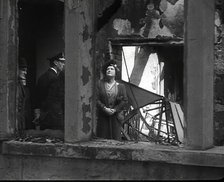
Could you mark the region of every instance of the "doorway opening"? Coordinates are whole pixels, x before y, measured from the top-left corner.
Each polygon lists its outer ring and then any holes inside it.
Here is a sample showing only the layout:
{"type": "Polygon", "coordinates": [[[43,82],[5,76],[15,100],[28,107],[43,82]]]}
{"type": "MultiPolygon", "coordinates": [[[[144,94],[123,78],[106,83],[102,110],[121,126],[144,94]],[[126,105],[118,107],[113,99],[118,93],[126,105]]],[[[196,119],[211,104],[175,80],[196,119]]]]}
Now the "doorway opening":
{"type": "Polygon", "coordinates": [[[32,129],[36,130],[35,124],[33,123],[36,98],[36,86],[38,78],[49,69],[49,58],[51,58],[59,53],[64,52],[64,1],[60,0],[19,0],[17,5],[18,9],[18,37],[19,41],[18,50],[18,66],[20,58],[25,58],[27,67],[26,82],[26,86],[28,90],[29,94],[29,103],[26,109],[26,113],[29,113],[28,116],[23,116],[26,118],[25,127],[23,127],[27,130],[32,129]]]}

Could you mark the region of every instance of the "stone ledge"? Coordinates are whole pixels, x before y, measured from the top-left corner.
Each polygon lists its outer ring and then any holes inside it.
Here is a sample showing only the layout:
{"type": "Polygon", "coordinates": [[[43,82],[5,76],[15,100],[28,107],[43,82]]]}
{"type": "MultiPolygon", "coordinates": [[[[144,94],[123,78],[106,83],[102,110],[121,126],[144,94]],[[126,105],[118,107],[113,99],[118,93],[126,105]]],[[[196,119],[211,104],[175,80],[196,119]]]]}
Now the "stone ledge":
{"type": "Polygon", "coordinates": [[[6,141],[2,143],[2,154],[9,155],[19,155],[42,156],[55,157],[76,158],[80,159],[123,160],[135,161],[150,162],[160,162],[176,164],[187,165],[201,166],[220,167],[224,167],[224,146],[214,148],[202,151],[198,150],[188,150],[183,148],[172,146],[164,146],[156,144],[145,142],[122,142],[111,140],[102,140],[98,139],[96,140],[71,144],[65,143],[61,144],[45,143],[20,142],[11,140],[12,141],[6,141]]]}

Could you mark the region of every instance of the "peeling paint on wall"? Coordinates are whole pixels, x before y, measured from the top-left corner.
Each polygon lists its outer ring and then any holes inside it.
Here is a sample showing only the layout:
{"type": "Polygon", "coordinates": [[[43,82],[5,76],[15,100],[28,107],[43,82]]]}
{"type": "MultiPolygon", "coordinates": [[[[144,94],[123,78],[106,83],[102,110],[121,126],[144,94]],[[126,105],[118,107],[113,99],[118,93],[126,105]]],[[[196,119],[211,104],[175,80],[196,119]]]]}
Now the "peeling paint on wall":
{"type": "Polygon", "coordinates": [[[132,1],[133,3],[129,2],[123,3],[121,9],[115,16],[114,20],[112,22],[113,29],[117,31],[117,36],[124,35],[138,35],[142,37],[151,38],[155,38],[158,36],[172,37],[176,36],[179,37],[183,37],[184,13],[184,0],[179,0],[171,3],[166,0],[159,1],[146,1],[140,4],[140,1],[132,1]],[[132,16],[133,12],[135,12],[135,16],[132,16]]]}
{"type": "Polygon", "coordinates": [[[83,29],[83,34],[82,32],[83,37],[83,41],[84,43],[87,39],[88,41],[88,39],[90,36],[89,37],[88,27],[86,24],[83,29]]]}
{"type": "Polygon", "coordinates": [[[82,66],[82,74],[81,78],[83,83],[83,86],[87,84],[89,82],[89,78],[91,75],[90,70],[89,72],[88,67],[82,66]]]}
{"type": "Polygon", "coordinates": [[[86,19],[84,11],[83,10],[80,14],[83,16],[83,20],[86,21],[86,19]]]}
{"type": "Polygon", "coordinates": [[[114,19],[113,23],[113,27],[116,31],[117,29],[117,34],[120,35],[131,35],[132,32],[133,34],[133,29],[131,27],[131,22],[129,20],[125,19],[126,20],[122,19],[114,19]]]}
{"type": "MultiPolygon", "coordinates": [[[[87,39],[88,41],[89,36],[90,37],[88,29],[88,25],[86,23],[83,28],[82,37],[83,35],[83,41],[84,43],[87,39]]],[[[84,23],[85,22],[86,22],[85,12],[84,14],[83,10],[80,14],[82,15],[84,23]]]]}
{"type": "Polygon", "coordinates": [[[82,131],[86,134],[88,134],[90,132],[91,126],[90,128],[91,116],[91,109],[90,104],[86,105],[84,102],[82,105],[83,121],[83,126],[82,131]],[[86,115],[89,114],[89,116],[86,115]]]}
{"type": "Polygon", "coordinates": [[[169,4],[171,3],[167,2],[167,7],[165,11],[164,10],[162,17],[161,15],[161,20],[164,26],[168,27],[168,28],[171,32],[173,34],[176,36],[181,37],[183,37],[184,29],[184,0],[179,0],[174,4],[169,4]]]}

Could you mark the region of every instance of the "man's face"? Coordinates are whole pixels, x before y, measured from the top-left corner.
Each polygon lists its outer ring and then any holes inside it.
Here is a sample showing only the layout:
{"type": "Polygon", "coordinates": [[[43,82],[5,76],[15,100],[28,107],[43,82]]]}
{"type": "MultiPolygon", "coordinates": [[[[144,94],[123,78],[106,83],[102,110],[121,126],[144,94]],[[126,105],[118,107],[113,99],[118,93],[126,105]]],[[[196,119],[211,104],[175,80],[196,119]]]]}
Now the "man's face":
{"type": "Polygon", "coordinates": [[[27,68],[20,68],[19,71],[19,78],[20,82],[24,85],[26,85],[26,80],[27,68]]]}
{"type": "Polygon", "coordinates": [[[65,63],[60,61],[56,61],[56,64],[54,65],[56,65],[58,70],[61,71],[65,68],[64,67],[65,63]]]}

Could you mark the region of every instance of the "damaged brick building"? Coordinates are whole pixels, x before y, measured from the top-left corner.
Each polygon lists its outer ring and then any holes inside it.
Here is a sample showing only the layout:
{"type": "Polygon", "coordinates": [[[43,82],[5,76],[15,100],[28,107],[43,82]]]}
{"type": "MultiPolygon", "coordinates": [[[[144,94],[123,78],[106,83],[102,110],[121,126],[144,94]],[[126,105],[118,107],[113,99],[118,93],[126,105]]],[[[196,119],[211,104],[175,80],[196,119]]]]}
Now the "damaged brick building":
{"type": "MultiPolygon", "coordinates": [[[[224,165],[224,120],[223,69],[224,43],[223,24],[224,2],[217,0],[98,0],[0,0],[0,9],[0,119],[0,179],[150,179],[219,179],[224,177],[223,171],[224,165]],[[131,63],[131,55],[137,46],[139,53],[133,63],[132,71],[128,78],[130,82],[140,87],[153,90],[168,100],[179,104],[183,110],[185,123],[184,132],[184,138],[182,144],[177,146],[139,141],[122,141],[94,139],[97,124],[96,105],[96,82],[101,78],[100,69],[108,56],[118,60],[118,64],[123,74],[125,58],[129,60],[129,67],[131,63]],[[32,95],[36,80],[47,67],[46,57],[59,51],[64,51],[66,59],[65,74],[65,126],[64,131],[42,131],[41,135],[56,136],[63,139],[58,142],[49,139],[43,143],[39,142],[21,141],[15,140],[16,106],[16,91],[18,68],[18,56],[25,54],[28,60],[28,76],[27,81],[32,95]],[[150,83],[150,87],[145,88],[143,82],[146,72],[152,73],[150,77],[155,77],[150,83]],[[149,59],[153,66],[149,67],[149,59]]],[[[25,131],[33,135],[41,133],[34,131],[25,131]]],[[[120,79],[124,79],[125,75],[120,74],[120,79]]]]}

